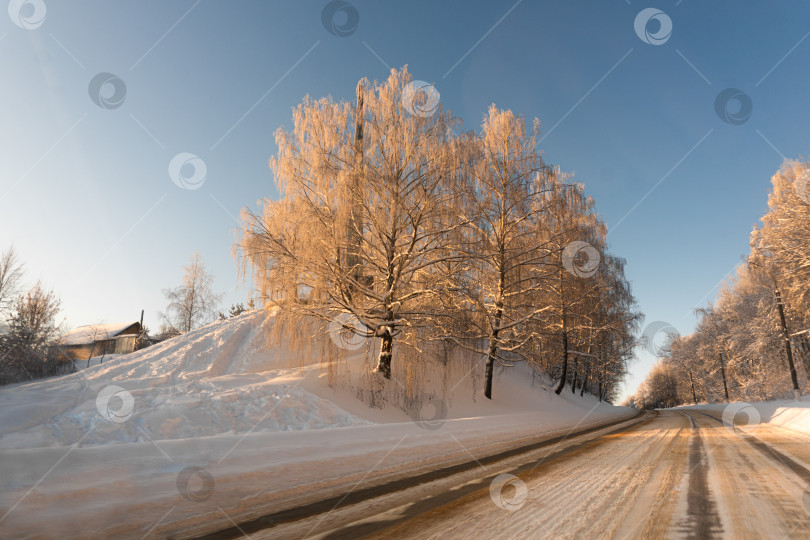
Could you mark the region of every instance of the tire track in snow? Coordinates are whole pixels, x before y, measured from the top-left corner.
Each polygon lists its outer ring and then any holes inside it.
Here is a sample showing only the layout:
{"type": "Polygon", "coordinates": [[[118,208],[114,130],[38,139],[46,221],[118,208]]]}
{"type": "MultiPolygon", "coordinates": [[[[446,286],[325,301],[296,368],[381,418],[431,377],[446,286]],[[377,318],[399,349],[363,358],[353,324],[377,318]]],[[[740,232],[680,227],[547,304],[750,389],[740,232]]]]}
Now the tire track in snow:
{"type": "MultiPolygon", "coordinates": [[[[462,473],[370,498],[364,498],[330,516],[329,525],[313,532],[317,538],[335,539],[354,538],[492,538],[810,538],[810,518],[802,503],[802,495],[807,486],[804,473],[798,472],[805,454],[794,449],[795,460],[764,443],[760,447],[726,429],[720,420],[663,410],[658,417],[631,427],[603,429],[599,435],[565,441],[565,445],[513,456],[505,461],[486,461],[480,470],[477,465],[462,473]],[[495,506],[489,495],[490,479],[503,472],[515,473],[528,487],[528,498],[522,508],[512,513],[495,506]]],[[[301,538],[309,529],[309,518],[301,516],[300,520],[258,532],[255,538],[301,538]]],[[[764,425],[758,436],[780,438],[779,432],[764,425]]]]}
{"type": "MultiPolygon", "coordinates": [[[[781,464],[793,472],[806,483],[810,486],[810,471],[804,466],[785,454],[777,450],[772,446],[760,440],[752,434],[747,434],[741,437],[741,438],[768,457],[781,464]]],[[[723,421],[711,415],[700,412],[700,414],[718,422],[723,426],[723,421]]]]}
{"type": "MultiPolygon", "coordinates": [[[[575,442],[577,438],[598,432],[608,430],[597,438],[625,431],[648,421],[655,416],[640,413],[633,417],[615,420],[579,430],[575,432],[550,438],[470,461],[413,476],[409,476],[381,484],[361,487],[347,494],[341,494],[306,505],[279,511],[239,523],[237,527],[231,527],[199,536],[208,540],[217,540],[243,537],[243,532],[263,534],[274,538],[274,529],[281,525],[299,522],[306,524],[306,520],[318,517],[324,513],[367,502],[375,499],[394,498],[399,492],[446,479],[465,473],[472,473],[474,480],[449,491],[445,490],[424,498],[431,504],[444,504],[456,499],[473,490],[480,489],[474,485],[481,482],[482,487],[488,475],[483,476],[476,471],[482,466],[492,466],[493,473],[502,461],[514,459],[551,447],[550,451],[541,457],[540,461],[552,462],[570,452],[580,450],[595,440],[591,437],[584,442],[564,446],[561,450],[553,451],[564,441],[575,442]]],[[[529,465],[537,463],[535,458],[529,465]]],[[[527,462],[525,457],[519,463],[527,462]]],[[[303,530],[309,530],[310,525],[303,530]]]]}
{"type": "Polygon", "coordinates": [[[682,530],[688,539],[702,539],[717,538],[723,531],[716,504],[710,492],[708,482],[708,457],[704,449],[699,426],[691,415],[684,413],[689,419],[692,431],[689,453],[689,460],[687,504],[687,516],[686,523],[682,525],[682,530]]]}
{"type": "MultiPolygon", "coordinates": [[[[504,471],[516,475],[527,484],[529,496],[524,506],[515,512],[509,512],[495,506],[489,494],[490,477],[479,478],[467,485],[459,486],[440,496],[420,500],[346,526],[319,537],[331,540],[346,538],[420,538],[479,538],[485,532],[486,538],[637,538],[662,537],[669,519],[649,514],[648,501],[643,499],[646,487],[662,476],[654,474],[670,467],[658,468],[660,461],[678,461],[680,457],[670,458],[673,437],[679,434],[684,420],[680,415],[666,414],[662,422],[646,422],[577,444],[541,459],[542,465],[536,467],[536,460],[504,471]],[[620,531],[636,504],[643,505],[648,511],[620,531]]],[[[671,490],[652,490],[654,498],[671,499],[671,490]]],[[[664,503],[664,514],[669,515],[671,505],[664,503]]]]}
{"type": "MultiPolygon", "coordinates": [[[[772,448],[776,454],[754,444],[749,436],[726,427],[720,419],[702,413],[696,420],[703,432],[709,467],[708,480],[718,504],[718,511],[725,529],[722,536],[726,538],[810,538],[810,518],[802,503],[802,495],[808,484],[782,460],[774,458],[779,452],[772,448]]],[[[769,426],[760,426],[764,433],[773,432],[769,426]]]]}

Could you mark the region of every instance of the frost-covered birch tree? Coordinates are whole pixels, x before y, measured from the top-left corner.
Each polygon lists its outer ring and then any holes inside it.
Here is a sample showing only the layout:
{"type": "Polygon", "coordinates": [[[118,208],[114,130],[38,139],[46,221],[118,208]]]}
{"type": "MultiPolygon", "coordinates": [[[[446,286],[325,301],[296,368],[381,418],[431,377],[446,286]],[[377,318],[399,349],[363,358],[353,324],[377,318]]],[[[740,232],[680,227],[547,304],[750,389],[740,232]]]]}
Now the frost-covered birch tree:
{"type": "Polygon", "coordinates": [[[490,107],[479,132],[455,134],[459,122],[436,101],[436,95],[420,84],[415,92],[409,72],[402,68],[381,82],[359,81],[356,101],[307,98],[293,110],[293,128],[276,130],[277,154],[269,160],[280,198],[262,200],[260,211],[243,211],[243,233],[234,250],[244,272],[250,274],[266,304],[277,309],[277,324],[291,344],[306,342],[335,321],[347,331],[368,340],[369,350],[379,349],[374,371],[390,379],[398,350],[405,370],[412,368],[429,343],[484,360],[485,397],[492,398],[493,367],[526,360],[534,369],[560,372],[565,384],[569,346],[557,344],[570,338],[583,362],[582,376],[571,377],[574,389],[589,390],[607,399],[625,372],[627,338],[637,316],[623,272],[623,263],[610,264],[594,278],[600,259],[613,261],[606,250],[604,226],[581,185],[569,185],[560,171],[545,164],[538,148],[538,121],[531,126],[511,111],[490,107]],[[597,253],[597,260],[584,260],[572,245],[586,244],[597,253]]]}
{"type": "Polygon", "coordinates": [[[166,313],[161,313],[162,323],[170,333],[177,334],[187,332],[213,321],[216,317],[219,303],[222,298],[222,294],[215,292],[213,285],[214,276],[207,271],[199,253],[195,253],[188,264],[184,269],[183,283],[179,286],[162,290],[168,302],[166,313]]]}
{"type": "Polygon", "coordinates": [[[281,196],[279,201],[264,201],[261,213],[244,212],[244,233],[237,249],[268,302],[281,308],[281,314],[294,326],[303,324],[306,317],[330,321],[344,314],[360,322],[348,330],[379,341],[379,355],[375,371],[390,379],[394,341],[415,346],[416,330],[428,320],[423,304],[437,291],[439,274],[434,268],[455,258],[450,241],[462,218],[458,210],[454,184],[458,170],[458,143],[451,129],[455,120],[439,106],[426,110],[432,96],[412,93],[408,69],[394,70],[384,82],[360,81],[357,107],[329,98],[307,99],[294,110],[293,129],[276,131],[278,154],[269,161],[281,196]]]}
{"type": "Polygon", "coordinates": [[[0,319],[2,319],[7,313],[18,293],[21,280],[23,276],[23,264],[21,263],[13,245],[0,253],[0,319]]]}
{"type": "Polygon", "coordinates": [[[485,356],[485,397],[492,399],[493,369],[496,363],[508,366],[510,359],[524,358],[540,316],[549,309],[543,302],[537,303],[538,291],[545,287],[537,271],[548,251],[538,240],[535,229],[545,210],[542,194],[548,187],[548,177],[555,172],[544,163],[537,147],[539,121],[535,120],[533,127],[528,128],[524,119],[507,110],[499,110],[493,104],[484,120],[480,135],[470,140],[471,159],[467,162],[464,181],[459,183],[465,217],[465,233],[456,248],[463,263],[463,272],[458,269],[447,278],[455,284],[456,296],[449,295],[444,298],[456,303],[445,308],[443,314],[457,322],[460,315],[466,315],[465,324],[448,327],[444,335],[455,343],[485,356]]]}

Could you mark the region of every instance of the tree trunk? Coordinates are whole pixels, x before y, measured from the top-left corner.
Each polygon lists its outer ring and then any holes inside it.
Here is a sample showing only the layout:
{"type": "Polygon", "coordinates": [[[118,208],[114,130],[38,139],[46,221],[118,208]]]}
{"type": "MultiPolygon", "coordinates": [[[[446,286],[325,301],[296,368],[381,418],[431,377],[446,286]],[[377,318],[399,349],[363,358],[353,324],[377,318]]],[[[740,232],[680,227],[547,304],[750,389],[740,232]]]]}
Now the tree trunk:
{"type": "Polygon", "coordinates": [[[693,396],[693,401],[695,405],[697,405],[697,401],[695,389],[694,384],[693,376],[691,371],[687,372],[689,373],[691,388],[693,396]]]}
{"type": "Polygon", "coordinates": [[[485,398],[492,400],[492,395],[493,371],[496,349],[497,351],[497,337],[499,332],[496,328],[491,334],[486,364],[485,379],[485,398]]]}
{"type": "Polygon", "coordinates": [[[584,376],[581,386],[580,397],[584,396],[585,389],[590,375],[590,364],[589,362],[586,366],[586,370],[584,376]]]}
{"type": "Polygon", "coordinates": [[[573,369],[571,386],[572,394],[576,393],[578,378],[578,363],[579,357],[575,357],[573,369]]]}
{"type": "Polygon", "coordinates": [[[493,370],[497,346],[497,341],[499,333],[499,328],[502,317],[502,308],[498,307],[496,312],[494,329],[491,333],[486,364],[485,381],[485,398],[492,400],[492,395],[493,370]]]}
{"type": "Polygon", "coordinates": [[[719,356],[721,371],[724,388],[725,399],[728,403],[729,400],[729,395],[727,385],[726,375],[723,358],[722,351],[719,356]]]}
{"type": "Polygon", "coordinates": [[[600,385],[602,389],[599,393],[599,401],[607,401],[607,359],[602,364],[602,373],[600,385]]]}
{"type": "Polygon", "coordinates": [[[602,394],[606,368],[606,363],[604,359],[604,353],[600,351],[601,369],[599,369],[598,392],[598,401],[601,402],[602,400],[602,394]]]}
{"type": "Polygon", "coordinates": [[[384,326],[379,329],[381,339],[380,354],[379,352],[378,364],[375,371],[381,373],[384,378],[389,379],[391,378],[391,366],[393,342],[393,337],[390,330],[390,327],[384,326]]]}
{"type": "Polygon", "coordinates": [[[801,401],[801,395],[798,382],[796,369],[793,359],[788,328],[786,322],[781,294],[778,288],[776,288],[775,293],[780,321],[785,343],[787,358],[794,391],[794,396],[797,401],[801,401]]]}
{"type": "Polygon", "coordinates": [[[567,376],[568,358],[568,343],[567,332],[563,331],[562,337],[563,347],[563,362],[562,373],[557,387],[555,390],[556,395],[560,395],[565,385],[567,376]]]}
{"type": "Polygon", "coordinates": [[[493,359],[492,355],[489,355],[486,362],[486,371],[485,376],[486,380],[485,385],[485,398],[492,400],[492,390],[493,368],[493,359]]]}
{"type": "Polygon", "coordinates": [[[503,316],[504,301],[505,279],[506,279],[503,262],[504,256],[504,249],[501,245],[500,254],[500,260],[501,264],[499,272],[498,283],[498,295],[496,301],[496,309],[490,338],[485,377],[485,398],[492,400],[492,392],[493,366],[497,349],[500,326],[503,316]]]}
{"type": "Polygon", "coordinates": [[[394,247],[396,240],[396,235],[392,232],[386,252],[387,263],[386,291],[384,308],[385,310],[385,325],[377,327],[376,333],[381,339],[380,352],[376,371],[382,374],[385,379],[391,379],[391,369],[393,342],[392,328],[391,324],[395,319],[395,315],[393,311],[390,299],[395,297],[394,290],[395,279],[394,275],[395,271],[394,264],[394,247]]]}
{"type": "Polygon", "coordinates": [[[559,396],[566,382],[568,363],[568,341],[566,321],[566,307],[564,297],[564,283],[563,266],[561,265],[559,269],[560,295],[561,320],[562,334],[563,358],[563,363],[561,377],[555,392],[559,396]]]}
{"type": "Polygon", "coordinates": [[[362,279],[361,260],[360,256],[364,222],[363,210],[361,198],[362,173],[364,149],[363,144],[364,112],[364,90],[361,80],[357,86],[357,101],[355,115],[355,130],[353,150],[354,154],[354,167],[350,197],[351,209],[349,215],[347,236],[348,242],[346,266],[351,275],[354,282],[349,289],[349,294],[351,298],[352,291],[362,279]]]}

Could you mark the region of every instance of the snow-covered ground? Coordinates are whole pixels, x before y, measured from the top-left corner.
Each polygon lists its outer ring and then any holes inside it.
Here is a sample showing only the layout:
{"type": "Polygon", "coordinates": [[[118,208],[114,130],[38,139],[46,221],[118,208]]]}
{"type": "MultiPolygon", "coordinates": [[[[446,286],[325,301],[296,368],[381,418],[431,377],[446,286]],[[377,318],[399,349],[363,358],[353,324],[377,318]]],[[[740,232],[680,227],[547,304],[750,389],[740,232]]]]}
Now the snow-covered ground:
{"type": "MultiPolygon", "coordinates": [[[[433,468],[471,460],[471,456],[498,451],[544,434],[553,435],[633,415],[634,411],[597,402],[591,395],[580,398],[567,390],[557,396],[518,365],[496,377],[493,402],[484,399],[468,376],[451,381],[449,393],[409,415],[397,408],[368,408],[348,387],[329,388],[325,370],[315,354],[311,360],[277,347],[268,347],[268,334],[275,319],[255,310],[229,320],[217,322],[133,354],[115,357],[68,376],[0,388],[0,529],[2,536],[59,537],[173,535],[186,531],[225,526],[253,516],[317,500],[367,484],[389,480],[433,468]]],[[[348,362],[356,374],[362,357],[348,362]]]]}
{"type": "Polygon", "coordinates": [[[719,418],[725,419],[727,423],[745,425],[747,430],[755,434],[755,426],[759,424],[774,426],[810,435],[810,396],[804,396],[801,401],[791,400],[779,400],[764,402],[735,402],[728,404],[708,404],[681,407],[677,409],[693,409],[706,411],[719,418]]]}
{"type": "Polygon", "coordinates": [[[807,480],[810,454],[807,436],[765,424],[757,425],[757,444],[691,408],[660,411],[630,428],[599,437],[574,437],[553,446],[556,458],[542,452],[521,456],[519,462],[501,462],[487,469],[474,471],[472,477],[447,489],[420,493],[406,501],[344,509],[345,520],[330,514],[321,533],[313,522],[281,525],[255,538],[328,538],[405,539],[473,538],[504,539],[612,538],[621,539],[743,538],[810,539],[810,491],[807,480]],[[507,487],[497,479],[505,477],[512,484],[507,487]]]}
{"type": "Polygon", "coordinates": [[[86,369],[92,367],[110,362],[110,361],[115,359],[122,355],[120,354],[112,353],[110,354],[106,354],[102,356],[96,356],[89,359],[77,359],[73,361],[76,370],[86,369]]]}

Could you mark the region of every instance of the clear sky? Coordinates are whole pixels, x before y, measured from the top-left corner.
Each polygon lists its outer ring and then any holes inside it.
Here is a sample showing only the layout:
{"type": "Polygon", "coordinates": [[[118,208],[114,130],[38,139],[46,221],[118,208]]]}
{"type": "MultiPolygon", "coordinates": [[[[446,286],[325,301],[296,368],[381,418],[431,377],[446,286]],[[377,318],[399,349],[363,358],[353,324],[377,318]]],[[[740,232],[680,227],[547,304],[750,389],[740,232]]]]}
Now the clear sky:
{"type": "MultiPolygon", "coordinates": [[[[433,82],[444,104],[474,129],[491,102],[542,122],[545,160],[577,175],[608,224],[611,250],[627,259],[627,273],[648,323],[664,320],[685,334],[694,327],[693,308],[712,299],[718,285],[746,252],[749,231],[766,209],[769,179],[784,158],[806,156],[810,147],[810,4],[805,1],[758,2],[674,0],[648,4],[637,0],[481,2],[389,1],[194,1],[65,2],[11,0],[8,16],[0,15],[0,249],[13,243],[26,263],[29,282],[40,278],[62,298],[67,326],[136,319],[145,308],[147,326],[158,327],[157,313],[166,305],[160,289],[180,283],[182,267],[196,249],[216,276],[217,289],[227,292],[225,305],[246,299],[231,252],[240,209],[276,194],[266,160],[275,153],[274,129],[291,124],[291,110],[306,94],[351,99],[358,78],[384,79],[391,67],[408,66],[415,79],[433,82]],[[181,152],[199,156],[183,168],[186,190],[171,180],[168,165],[181,152]],[[728,87],[743,93],[720,108],[728,122],[716,112],[715,99],[728,87]],[[205,176],[192,177],[194,162],[205,165],[205,176]]],[[[632,392],[654,360],[641,350],[626,390],[632,392]]]]}

